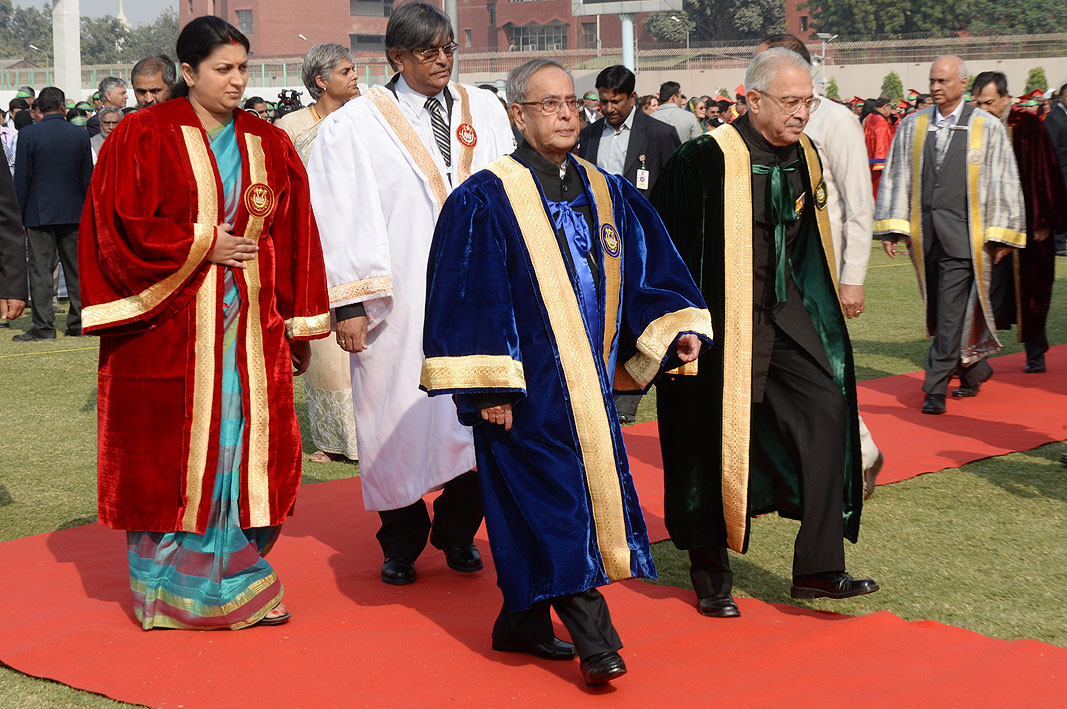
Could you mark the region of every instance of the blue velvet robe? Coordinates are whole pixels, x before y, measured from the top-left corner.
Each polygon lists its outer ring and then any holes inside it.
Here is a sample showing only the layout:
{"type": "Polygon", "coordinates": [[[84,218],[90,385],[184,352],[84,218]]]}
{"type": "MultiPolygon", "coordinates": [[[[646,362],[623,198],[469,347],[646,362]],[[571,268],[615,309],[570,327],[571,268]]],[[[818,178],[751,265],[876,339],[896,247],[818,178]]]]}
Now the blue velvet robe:
{"type": "Polygon", "coordinates": [[[450,195],[440,215],[429,258],[422,386],[430,395],[454,394],[461,422],[473,426],[479,474],[491,547],[507,609],[518,612],[543,599],[578,592],[628,577],[656,577],[645,525],[630,473],[611,388],[644,391],[661,372],[679,365],[674,348],[680,335],[692,332],[711,343],[710,314],[653,206],[626,181],[573,158],[593,207],[595,261],[600,264],[598,295],[601,320],[589,323],[579,307],[573,271],[549,221],[544,193],[530,169],[515,158],[505,156],[471,177],[450,195]],[[503,401],[513,402],[513,429],[481,421],[479,409],[503,401]]]}

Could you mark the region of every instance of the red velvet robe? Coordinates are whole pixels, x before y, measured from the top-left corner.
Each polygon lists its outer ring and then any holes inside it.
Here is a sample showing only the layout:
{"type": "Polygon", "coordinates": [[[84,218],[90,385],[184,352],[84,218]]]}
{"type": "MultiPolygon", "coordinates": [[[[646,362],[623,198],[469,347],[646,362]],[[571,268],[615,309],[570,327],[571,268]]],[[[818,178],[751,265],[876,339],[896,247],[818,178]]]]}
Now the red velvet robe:
{"type": "Polygon", "coordinates": [[[868,115],[863,126],[871,173],[874,196],[877,201],[878,189],[881,176],[884,170],[893,136],[893,132],[887,119],[879,113],[875,112],[868,115]]]}
{"type": "Polygon", "coordinates": [[[1010,329],[1012,324],[1018,324],[1018,340],[1025,342],[1043,332],[1050,307],[1052,289],[1055,278],[1055,244],[1051,234],[1041,242],[1034,238],[1035,230],[1046,229],[1055,232],[1067,231],[1067,194],[1054,147],[1042,119],[1025,108],[1011,107],[1007,122],[1019,171],[1026,208],[1027,234],[1026,247],[998,264],[993,273],[993,305],[998,329],[1010,329]]]}
{"type": "MultiPolygon", "coordinates": [[[[224,268],[208,261],[224,211],[223,187],[205,134],[187,99],[176,99],[125,117],[105,144],[96,167],[80,225],[79,261],[84,333],[101,335],[98,400],[98,492],[100,522],[125,530],[204,532],[208,521],[218,455],[223,344],[222,307],[224,268]]],[[[288,339],[312,339],[329,333],[328,303],[323,260],[305,170],[287,135],[267,122],[236,110],[235,128],[242,155],[242,192],[233,233],[258,239],[258,257],[234,272],[242,296],[236,343],[245,421],[241,473],[240,515],[242,528],[278,525],[292,510],[301,474],[301,438],[293,406],[293,379],[288,339]]]]}

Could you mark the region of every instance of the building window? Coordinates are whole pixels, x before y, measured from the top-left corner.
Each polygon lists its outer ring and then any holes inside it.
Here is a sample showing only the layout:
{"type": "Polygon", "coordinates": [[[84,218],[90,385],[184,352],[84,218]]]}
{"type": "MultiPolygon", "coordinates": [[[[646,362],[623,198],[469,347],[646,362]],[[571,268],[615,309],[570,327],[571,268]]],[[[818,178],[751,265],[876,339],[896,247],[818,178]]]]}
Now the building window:
{"type": "Polygon", "coordinates": [[[529,50],[561,50],[567,48],[567,25],[560,23],[551,23],[547,25],[532,24],[522,27],[512,27],[511,39],[520,51],[529,50]]]}
{"type": "Polygon", "coordinates": [[[487,7],[488,11],[488,23],[491,27],[496,25],[496,18],[495,5],[491,5],[487,7]]]}
{"type": "Polygon", "coordinates": [[[597,45],[597,34],[596,30],[597,24],[594,20],[594,22],[582,22],[582,46],[586,49],[596,49],[597,45]]]}
{"type": "Polygon", "coordinates": [[[809,32],[809,16],[800,16],[800,22],[801,32],[809,32]]]}
{"type": "Polygon", "coordinates": [[[253,34],[253,11],[250,9],[246,10],[236,10],[237,22],[237,26],[239,31],[246,35],[253,34]]]}
{"type": "Polygon", "coordinates": [[[372,35],[350,34],[350,46],[353,52],[368,52],[383,53],[385,50],[385,39],[384,35],[372,35]]]}
{"type": "Polygon", "coordinates": [[[393,5],[393,0],[350,0],[350,15],[355,16],[378,17],[386,17],[390,16],[393,5]]]}
{"type": "Polygon", "coordinates": [[[465,47],[469,49],[472,45],[472,29],[464,29],[465,41],[465,47]]]}

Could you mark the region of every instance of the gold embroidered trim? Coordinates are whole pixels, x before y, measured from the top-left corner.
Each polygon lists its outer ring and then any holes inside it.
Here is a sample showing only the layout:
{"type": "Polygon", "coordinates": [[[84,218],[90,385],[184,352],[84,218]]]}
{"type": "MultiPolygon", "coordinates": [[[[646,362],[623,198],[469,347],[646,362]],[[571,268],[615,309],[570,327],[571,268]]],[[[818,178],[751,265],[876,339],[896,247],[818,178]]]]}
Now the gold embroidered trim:
{"type": "Polygon", "coordinates": [[[1007,244],[1021,247],[1025,247],[1026,243],[1026,234],[1003,227],[988,227],[985,231],[985,241],[992,240],[997,241],[1007,244]]]}
{"type": "Polygon", "coordinates": [[[694,360],[674,369],[667,371],[666,374],[684,376],[696,376],[698,373],[698,368],[699,360],[694,360]]]}
{"type": "Polygon", "coordinates": [[[149,588],[145,582],[131,579],[131,590],[144,596],[145,606],[149,606],[155,601],[161,599],[168,605],[185,612],[206,618],[224,616],[236,611],[273,584],[279,582],[275,572],[271,571],[268,575],[256,581],[228,602],[221,605],[206,604],[195,599],[177,595],[160,587],[149,588]]]}
{"type": "Polygon", "coordinates": [[[648,325],[637,340],[637,353],[625,363],[625,368],[636,382],[644,389],[659,372],[661,365],[679,332],[690,331],[713,338],[711,319],[709,310],[691,307],[663,315],[648,325]]]}
{"type": "Polygon", "coordinates": [[[286,337],[290,339],[300,337],[309,337],[330,332],[330,314],[327,312],[315,316],[299,317],[295,317],[285,320],[286,337]]]}
{"type": "MultiPolygon", "coordinates": [[[[912,242],[909,250],[917,271],[917,275],[921,294],[925,302],[927,297],[926,290],[923,237],[921,225],[921,196],[922,166],[927,130],[931,114],[924,111],[917,116],[915,129],[916,133],[912,148],[912,186],[910,218],[910,234],[912,242]]],[[[924,331],[927,331],[925,317],[924,319],[924,331]]]]}
{"type": "MultiPolygon", "coordinates": [[[[247,285],[248,303],[246,326],[246,355],[248,368],[249,396],[248,500],[251,527],[263,527],[271,525],[269,491],[269,419],[268,390],[260,299],[261,284],[260,265],[257,257],[245,262],[244,277],[247,285]]],[[[245,134],[249,166],[249,179],[252,184],[269,184],[261,138],[251,134],[245,134]]],[[[264,225],[264,219],[250,214],[244,235],[255,242],[259,241],[264,225]]]]}
{"type": "Polygon", "coordinates": [[[578,453],[584,462],[597,543],[606,576],[612,581],[631,577],[631,555],[628,543],[621,488],[603,390],[577,301],[558,245],[530,171],[510,157],[504,156],[487,166],[501,179],[523,236],[552,332],[555,338],[579,445],[578,453]]]}
{"type": "Polygon", "coordinates": [[[725,173],[723,201],[724,209],[724,261],[737,276],[725,290],[723,331],[721,337],[723,344],[722,452],[721,456],[723,509],[729,547],[738,552],[743,550],[748,521],[748,493],[751,422],[751,360],[753,333],[753,245],[751,179],[750,153],[738,131],[731,126],[722,126],[711,134],[723,152],[725,173]]]}
{"type": "Polygon", "coordinates": [[[418,137],[396,103],[390,96],[388,90],[375,86],[368,92],[368,96],[379,110],[429,183],[430,190],[436,201],[435,213],[440,211],[449,193],[445,182],[426,147],[418,137]]]}
{"type": "MultiPolygon", "coordinates": [[[[193,352],[194,358],[191,387],[192,393],[192,407],[185,475],[185,508],[182,516],[181,529],[187,532],[198,532],[198,518],[210,444],[216,364],[217,277],[219,268],[211,264],[196,295],[195,326],[193,352]]],[[[195,126],[182,126],[183,137],[193,171],[197,200],[196,224],[205,226],[218,224],[218,191],[213,164],[203,133],[195,126]]],[[[213,238],[215,226],[210,226],[213,238]]]]}
{"type": "Polygon", "coordinates": [[[875,234],[892,233],[897,233],[907,235],[911,235],[911,226],[909,220],[899,219],[885,219],[873,222],[873,231],[875,234]]]}
{"type": "MultiPolygon", "coordinates": [[[[620,237],[619,255],[613,257],[603,248],[605,255],[603,262],[605,285],[605,297],[603,358],[605,370],[610,378],[610,356],[617,333],[620,311],[622,281],[621,268],[624,248],[620,237]]],[[[608,225],[618,233],[617,227],[614,222],[613,203],[606,180],[601,172],[591,163],[575,156],[576,161],[586,170],[597,211],[597,233],[592,237],[599,241],[602,237],[604,226],[608,225]]]]}
{"type": "MultiPolygon", "coordinates": [[[[833,244],[828,210],[815,208],[817,225],[830,274],[840,304],[838,277],[838,270],[836,264],[836,256],[833,244]]],[[[809,178],[809,183],[813,191],[821,184],[823,179],[821,166],[816,149],[806,134],[801,134],[801,144],[804,152],[809,178]]]]}
{"type": "Polygon", "coordinates": [[[491,388],[526,389],[523,364],[507,355],[470,355],[466,356],[438,357],[424,359],[420,384],[429,392],[454,389],[491,388]]]}
{"type": "MultiPolygon", "coordinates": [[[[461,147],[456,178],[456,187],[470,177],[473,162],[474,146],[468,146],[460,142],[461,147]]],[[[473,120],[468,93],[464,86],[455,82],[451,83],[458,91],[461,115],[461,122],[473,126],[473,120]]]]}
{"type": "Polygon", "coordinates": [[[391,276],[377,276],[341,284],[328,289],[328,297],[331,304],[360,299],[364,299],[370,296],[391,293],[392,289],[391,276]]]}

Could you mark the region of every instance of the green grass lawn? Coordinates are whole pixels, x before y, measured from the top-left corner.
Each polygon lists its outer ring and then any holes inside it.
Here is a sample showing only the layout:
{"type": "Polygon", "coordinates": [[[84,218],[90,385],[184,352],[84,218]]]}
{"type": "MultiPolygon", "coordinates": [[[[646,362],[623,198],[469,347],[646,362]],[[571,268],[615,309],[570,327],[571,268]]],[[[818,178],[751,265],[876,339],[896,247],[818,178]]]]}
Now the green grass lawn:
{"type": "MultiPolygon", "coordinates": [[[[1067,576],[1067,470],[1057,462],[1062,443],[985,460],[881,488],[865,507],[859,545],[847,545],[850,571],[875,577],[883,587],[880,593],[846,601],[795,602],[788,599],[792,545],[798,524],[770,515],[754,521],[749,554],[734,557],[736,595],[856,614],[887,610],[907,619],[932,619],[1000,638],[1032,638],[1067,647],[1067,615],[1063,611],[1067,576]]],[[[5,383],[0,444],[0,542],[95,521],[95,421],[96,341],[92,338],[63,338],[51,343],[12,343],[9,336],[30,328],[28,314],[0,333],[0,375],[5,383]]],[[[851,324],[858,378],[866,379],[919,370],[928,344],[922,338],[922,309],[911,263],[900,257],[893,263],[878,249],[873,253],[867,286],[867,312],[851,324]]],[[[0,668],[0,706],[67,707],[119,706],[114,701],[0,668]]],[[[662,583],[689,588],[687,557],[667,541],[653,547],[662,583]]],[[[1048,337],[1053,344],[1067,342],[1067,259],[1060,259],[1048,337]]],[[[316,483],[355,475],[356,467],[342,463],[314,464],[305,461],[305,483],[316,483]]],[[[654,394],[642,401],[638,420],[655,418],[654,394]]],[[[1021,351],[1013,333],[1002,333],[1006,353],[1021,351]]],[[[306,415],[302,386],[295,388],[300,419],[306,415]]],[[[306,439],[305,454],[314,452],[306,439]]]]}

